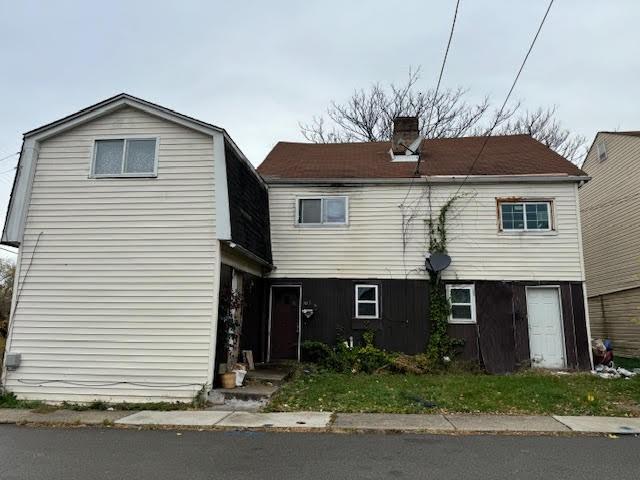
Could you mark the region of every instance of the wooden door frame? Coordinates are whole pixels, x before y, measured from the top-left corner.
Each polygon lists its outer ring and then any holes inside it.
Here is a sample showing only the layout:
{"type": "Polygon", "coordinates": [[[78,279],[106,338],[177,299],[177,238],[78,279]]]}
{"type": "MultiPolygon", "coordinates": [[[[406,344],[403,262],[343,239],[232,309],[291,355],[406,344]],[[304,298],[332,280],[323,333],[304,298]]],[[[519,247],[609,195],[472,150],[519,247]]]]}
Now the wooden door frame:
{"type": "Polygon", "coordinates": [[[564,326],[564,315],[562,301],[562,290],[560,285],[527,285],[525,288],[525,296],[527,311],[527,322],[529,342],[529,348],[531,360],[532,360],[531,349],[531,336],[529,312],[528,293],[529,289],[552,289],[557,291],[558,304],[559,308],[559,315],[561,339],[563,360],[563,369],[567,368],[568,364],[564,326]]]}
{"type": "Polygon", "coordinates": [[[302,314],[302,284],[279,284],[277,285],[271,285],[269,293],[269,306],[268,329],[267,361],[267,362],[271,361],[271,343],[272,321],[273,295],[273,288],[296,288],[299,290],[298,321],[297,357],[297,361],[300,361],[301,346],[302,314]]]}

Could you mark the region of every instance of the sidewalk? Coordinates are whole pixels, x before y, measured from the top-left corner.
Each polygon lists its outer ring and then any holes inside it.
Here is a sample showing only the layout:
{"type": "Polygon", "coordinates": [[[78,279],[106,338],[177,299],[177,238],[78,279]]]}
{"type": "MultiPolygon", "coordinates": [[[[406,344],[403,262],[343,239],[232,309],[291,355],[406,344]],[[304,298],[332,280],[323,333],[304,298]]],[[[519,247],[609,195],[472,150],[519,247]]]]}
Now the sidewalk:
{"type": "Polygon", "coordinates": [[[249,429],[295,431],[319,431],[348,433],[369,432],[408,433],[515,433],[545,433],[640,434],[640,418],[569,416],[522,416],[451,414],[443,415],[401,414],[335,414],[328,412],[257,413],[236,411],[142,411],[134,413],[126,411],[81,411],[61,410],[45,413],[39,413],[22,409],[0,409],[0,424],[18,424],[72,426],[88,425],[134,427],[144,427],[222,429],[249,429]]]}

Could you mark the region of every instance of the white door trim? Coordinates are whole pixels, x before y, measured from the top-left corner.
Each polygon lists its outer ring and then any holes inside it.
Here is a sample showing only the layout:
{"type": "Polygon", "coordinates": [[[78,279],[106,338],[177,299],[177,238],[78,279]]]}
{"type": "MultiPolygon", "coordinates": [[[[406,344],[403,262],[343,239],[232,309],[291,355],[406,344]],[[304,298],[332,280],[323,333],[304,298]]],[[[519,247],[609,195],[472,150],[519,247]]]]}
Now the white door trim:
{"type": "Polygon", "coordinates": [[[558,298],[559,314],[560,326],[561,342],[563,366],[561,368],[567,368],[567,357],[565,336],[564,329],[564,314],[562,306],[562,293],[560,285],[536,285],[534,286],[525,286],[527,313],[527,322],[529,339],[530,355],[531,358],[531,336],[529,316],[529,290],[538,289],[553,289],[557,291],[558,298]]]}
{"type": "Polygon", "coordinates": [[[273,288],[299,288],[298,323],[298,330],[297,353],[297,360],[300,361],[301,347],[302,313],[302,285],[298,284],[280,284],[278,285],[271,285],[269,293],[269,305],[268,328],[267,362],[271,361],[271,334],[272,318],[273,296],[273,288]]]}

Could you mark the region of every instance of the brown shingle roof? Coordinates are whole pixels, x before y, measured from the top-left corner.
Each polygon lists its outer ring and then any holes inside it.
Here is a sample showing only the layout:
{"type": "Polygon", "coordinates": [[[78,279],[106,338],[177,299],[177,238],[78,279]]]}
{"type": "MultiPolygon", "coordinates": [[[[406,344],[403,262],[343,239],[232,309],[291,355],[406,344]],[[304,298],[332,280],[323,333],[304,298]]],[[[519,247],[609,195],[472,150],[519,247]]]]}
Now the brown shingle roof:
{"type": "MultiPolygon", "coordinates": [[[[300,179],[399,178],[413,177],[416,166],[415,162],[392,162],[389,153],[391,142],[344,143],[324,144],[278,142],[257,170],[266,178],[300,179]]],[[[528,135],[491,136],[482,154],[473,167],[472,175],[535,175],[550,174],[585,175],[578,167],[528,135]]],[[[460,138],[423,140],[421,150],[420,175],[467,175],[472,164],[482,146],[485,137],[464,137],[460,138]]]]}

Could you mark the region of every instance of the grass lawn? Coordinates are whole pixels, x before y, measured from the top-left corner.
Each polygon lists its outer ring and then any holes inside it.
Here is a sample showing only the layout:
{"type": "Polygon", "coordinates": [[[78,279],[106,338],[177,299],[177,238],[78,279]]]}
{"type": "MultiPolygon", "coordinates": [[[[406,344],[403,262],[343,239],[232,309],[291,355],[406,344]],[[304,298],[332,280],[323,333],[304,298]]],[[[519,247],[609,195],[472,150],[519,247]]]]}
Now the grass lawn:
{"type": "Polygon", "coordinates": [[[629,416],[640,416],[640,376],[627,380],[602,379],[587,373],[567,375],[554,375],[549,373],[528,371],[520,373],[500,376],[464,373],[424,375],[378,374],[301,373],[278,392],[267,409],[271,411],[291,411],[300,410],[350,412],[405,413],[441,413],[450,412],[520,414],[551,414],[629,416]]]}

